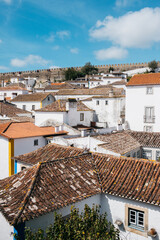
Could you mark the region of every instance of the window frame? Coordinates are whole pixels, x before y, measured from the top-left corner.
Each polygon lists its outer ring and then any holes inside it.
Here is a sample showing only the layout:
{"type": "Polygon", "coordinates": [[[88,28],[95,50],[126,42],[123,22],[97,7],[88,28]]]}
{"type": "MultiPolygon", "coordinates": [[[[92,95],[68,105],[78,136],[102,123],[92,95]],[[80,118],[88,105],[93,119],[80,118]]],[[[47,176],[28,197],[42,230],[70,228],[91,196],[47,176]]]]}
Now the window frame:
{"type": "Polygon", "coordinates": [[[100,101],[99,103],[99,100],[96,100],[96,105],[99,105],[100,101]]]}
{"type": "Polygon", "coordinates": [[[105,105],[108,105],[108,100],[105,100],[105,105]]]}
{"type": "Polygon", "coordinates": [[[26,105],[22,105],[22,109],[25,110],[26,110],[26,105]]]}
{"type": "Polygon", "coordinates": [[[84,113],[80,113],[80,121],[84,121],[84,113]]]}
{"type": "Polygon", "coordinates": [[[129,227],[137,229],[141,231],[144,231],[144,212],[142,211],[136,210],[138,209],[129,208],[128,211],[129,216],[128,217],[128,223],[129,227]],[[143,216],[143,221],[142,219],[143,224],[139,224],[140,218],[141,218],[140,215],[141,213],[143,216]]]}
{"type": "Polygon", "coordinates": [[[140,207],[136,205],[130,204],[126,203],[128,204],[125,204],[125,229],[130,232],[132,232],[139,235],[146,237],[148,237],[147,233],[148,229],[148,209],[146,208],[140,207]],[[133,211],[142,212],[144,213],[143,224],[144,225],[143,229],[134,227],[129,225],[129,209],[132,209],[133,211]]]}
{"type": "Polygon", "coordinates": [[[147,87],[146,90],[146,94],[149,95],[153,94],[153,87],[147,87]],[[150,90],[152,91],[149,91],[150,90]]]}
{"type": "Polygon", "coordinates": [[[39,142],[38,144],[38,139],[34,139],[34,146],[38,146],[39,142]]]}
{"type": "Polygon", "coordinates": [[[152,150],[143,149],[142,153],[142,157],[145,159],[152,159],[152,150]],[[145,158],[144,153],[144,152],[148,152],[149,153],[150,151],[151,155],[151,158],[145,158]]]}

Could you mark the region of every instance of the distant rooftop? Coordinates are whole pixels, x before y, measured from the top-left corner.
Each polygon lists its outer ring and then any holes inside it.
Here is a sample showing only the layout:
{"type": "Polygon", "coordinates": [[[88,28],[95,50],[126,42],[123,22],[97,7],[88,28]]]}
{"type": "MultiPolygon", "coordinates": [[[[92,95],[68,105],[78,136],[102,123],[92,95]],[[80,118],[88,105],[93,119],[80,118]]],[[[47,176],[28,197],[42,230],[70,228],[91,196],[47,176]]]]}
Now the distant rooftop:
{"type": "Polygon", "coordinates": [[[134,75],[130,80],[127,85],[128,86],[134,86],[143,85],[141,86],[146,85],[160,85],[160,73],[149,73],[145,74],[142,74],[134,75]]]}

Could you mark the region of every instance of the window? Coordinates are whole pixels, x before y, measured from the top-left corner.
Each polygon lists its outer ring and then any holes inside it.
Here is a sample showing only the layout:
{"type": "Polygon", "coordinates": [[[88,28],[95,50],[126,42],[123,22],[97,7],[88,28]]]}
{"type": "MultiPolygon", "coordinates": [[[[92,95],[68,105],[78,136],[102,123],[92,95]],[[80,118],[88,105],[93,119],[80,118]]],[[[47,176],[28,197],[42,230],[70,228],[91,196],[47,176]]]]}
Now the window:
{"type": "Polygon", "coordinates": [[[150,150],[143,150],[143,158],[146,159],[152,159],[152,151],[150,150]]]}
{"type": "Polygon", "coordinates": [[[132,228],[141,229],[139,230],[144,230],[144,212],[142,211],[137,210],[129,208],[128,215],[129,213],[128,222],[128,226],[132,228]]]}
{"type": "Polygon", "coordinates": [[[105,103],[105,105],[108,105],[108,100],[106,100],[105,103]]]}
{"type": "Polygon", "coordinates": [[[80,113],[80,121],[84,121],[84,113],[80,113]]]}
{"type": "Polygon", "coordinates": [[[99,105],[99,100],[97,100],[96,103],[96,105],[99,105]]]}
{"type": "Polygon", "coordinates": [[[144,131],[148,132],[152,132],[153,131],[152,126],[144,126],[144,131]]]}
{"type": "Polygon", "coordinates": [[[25,165],[24,167],[23,165],[21,168],[21,171],[26,169],[25,165]]]}
{"type": "Polygon", "coordinates": [[[144,120],[145,123],[154,123],[155,121],[154,111],[154,107],[145,107],[145,111],[144,120]]]}
{"type": "Polygon", "coordinates": [[[160,161],[160,151],[156,151],[156,161],[160,161]]]}
{"type": "Polygon", "coordinates": [[[146,94],[153,94],[153,88],[151,87],[147,87],[146,94]]]}
{"type": "Polygon", "coordinates": [[[35,110],[35,105],[32,105],[32,110],[35,110]]]}
{"type": "Polygon", "coordinates": [[[48,97],[48,101],[50,101],[50,97],[48,97]]]}
{"type": "Polygon", "coordinates": [[[140,158],[141,156],[141,151],[139,151],[141,150],[137,151],[137,158],[140,158]]]}
{"type": "Polygon", "coordinates": [[[24,110],[26,110],[26,105],[23,105],[22,108],[24,110]]]}
{"type": "Polygon", "coordinates": [[[145,237],[148,237],[147,233],[148,229],[148,209],[133,205],[129,204],[125,204],[125,228],[126,230],[145,237]]]}
{"type": "Polygon", "coordinates": [[[17,95],[17,93],[12,93],[12,94],[15,98],[17,95]]]}
{"type": "Polygon", "coordinates": [[[136,152],[133,153],[133,158],[137,157],[136,156],[136,152]]]}
{"type": "Polygon", "coordinates": [[[4,96],[7,96],[7,93],[4,93],[4,96]]]}
{"type": "Polygon", "coordinates": [[[38,139],[37,139],[35,140],[34,141],[34,146],[38,146],[38,139]]]}

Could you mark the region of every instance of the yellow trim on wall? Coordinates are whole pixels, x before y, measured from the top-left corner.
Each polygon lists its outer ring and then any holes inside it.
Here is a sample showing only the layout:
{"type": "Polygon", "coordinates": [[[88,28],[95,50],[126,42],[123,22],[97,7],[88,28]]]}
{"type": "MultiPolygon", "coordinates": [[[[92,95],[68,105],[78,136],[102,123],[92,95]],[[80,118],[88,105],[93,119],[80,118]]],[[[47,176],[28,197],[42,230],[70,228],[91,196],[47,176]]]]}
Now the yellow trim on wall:
{"type": "Polygon", "coordinates": [[[42,108],[42,102],[40,102],[40,108],[42,108]]]}
{"type": "Polygon", "coordinates": [[[9,176],[13,175],[14,173],[14,160],[11,158],[14,157],[14,139],[10,139],[9,142],[9,176]]]}

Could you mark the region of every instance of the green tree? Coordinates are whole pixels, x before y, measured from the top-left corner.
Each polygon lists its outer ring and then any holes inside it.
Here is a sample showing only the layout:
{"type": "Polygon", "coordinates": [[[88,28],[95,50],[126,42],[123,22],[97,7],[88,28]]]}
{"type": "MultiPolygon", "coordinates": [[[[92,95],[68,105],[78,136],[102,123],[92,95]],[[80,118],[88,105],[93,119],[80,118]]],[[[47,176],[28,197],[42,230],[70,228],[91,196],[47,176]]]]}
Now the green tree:
{"type": "Polygon", "coordinates": [[[158,63],[154,60],[150,62],[149,61],[148,66],[151,70],[151,72],[155,72],[155,70],[158,66],[158,63]]]}
{"type": "Polygon", "coordinates": [[[65,80],[72,80],[70,79],[75,80],[76,79],[78,75],[78,71],[76,69],[72,68],[68,68],[64,73],[65,75],[65,80]]]}
{"type": "MultiPolygon", "coordinates": [[[[69,217],[65,219],[59,214],[55,213],[55,218],[54,225],[50,225],[47,229],[45,234],[43,230],[39,229],[37,232],[33,233],[30,229],[26,228],[25,231],[25,240],[119,240],[119,230],[116,229],[112,223],[108,222],[107,218],[107,214],[100,214],[100,207],[98,206],[94,206],[91,208],[87,205],[86,204],[84,210],[81,214],[78,209],[74,208],[71,209],[71,212],[69,217]]],[[[18,239],[17,235],[16,237],[15,235],[16,239],[18,239]]]]}
{"type": "Polygon", "coordinates": [[[82,68],[81,70],[84,75],[89,75],[98,73],[98,68],[94,67],[94,65],[93,65],[89,62],[87,62],[82,68]]]}

